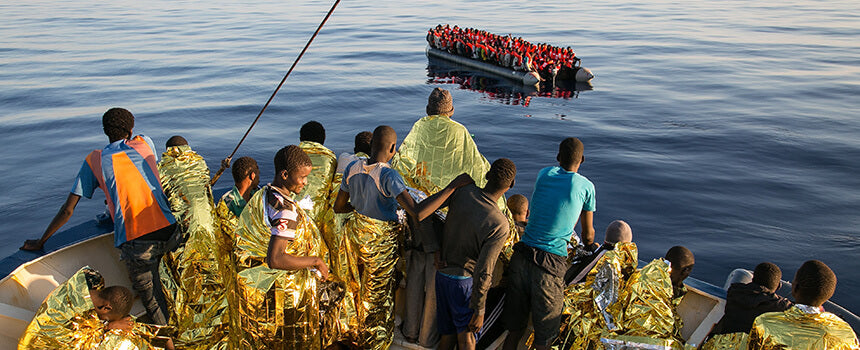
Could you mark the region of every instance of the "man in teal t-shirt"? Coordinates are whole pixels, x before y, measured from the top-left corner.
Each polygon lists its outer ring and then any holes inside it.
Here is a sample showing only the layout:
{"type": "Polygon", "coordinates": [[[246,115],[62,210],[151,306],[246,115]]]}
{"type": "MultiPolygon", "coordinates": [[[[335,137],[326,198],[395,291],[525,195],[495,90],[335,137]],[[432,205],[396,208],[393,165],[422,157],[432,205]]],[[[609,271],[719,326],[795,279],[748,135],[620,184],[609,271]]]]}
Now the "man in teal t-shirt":
{"type": "Polygon", "coordinates": [[[539,173],[531,199],[529,222],[519,243],[515,245],[508,271],[508,283],[503,320],[510,333],[505,342],[504,349],[515,349],[527,326],[528,318],[522,316],[531,314],[534,327],[534,346],[538,349],[548,349],[554,339],[558,336],[561,310],[563,305],[564,274],[567,268],[567,245],[569,241],[580,241],[573,232],[577,222],[581,220],[582,242],[589,251],[594,251],[598,246],[594,241],[593,214],[596,208],[595,191],[594,185],[585,177],[577,173],[584,159],[584,148],[582,142],[576,138],[567,138],[560,143],[557,159],[560,165],[543,168],[539,173]]]}

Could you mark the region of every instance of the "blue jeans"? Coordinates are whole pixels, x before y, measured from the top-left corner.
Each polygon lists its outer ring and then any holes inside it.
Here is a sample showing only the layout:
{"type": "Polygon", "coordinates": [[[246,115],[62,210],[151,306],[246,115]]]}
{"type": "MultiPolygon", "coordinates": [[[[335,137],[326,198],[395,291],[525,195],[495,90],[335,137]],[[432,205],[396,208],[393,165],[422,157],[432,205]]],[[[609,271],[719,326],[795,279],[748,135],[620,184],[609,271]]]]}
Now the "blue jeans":
{"type": "Polygon", "coordinates": [[[167,249],[168,241],[155,241],[133,240],[120,245],[121,255],[121,260],[125,262],[133,288],[137,293],[153,323],[160,325],[166,325],[168,316],[166,299],[163,292],[159,274],[159,264],[167,249]]]}

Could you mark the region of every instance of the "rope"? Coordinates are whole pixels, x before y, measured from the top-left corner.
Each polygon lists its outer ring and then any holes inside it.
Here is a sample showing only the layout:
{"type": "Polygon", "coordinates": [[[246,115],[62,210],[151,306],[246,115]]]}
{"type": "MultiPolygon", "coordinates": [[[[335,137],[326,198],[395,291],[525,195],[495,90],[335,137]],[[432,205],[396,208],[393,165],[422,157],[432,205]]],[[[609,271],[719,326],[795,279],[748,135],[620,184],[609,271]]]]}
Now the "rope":
{"type": "Polygon", "coordinates": [[[228,166],[230,161],[255,125],[287,79],[320,31],[331,15],[341,0],[336,0],[316,30],[306,44],[289,69],[265,104],[260,111],[253,122],[243,136],[229,156],[223,161],[221,167],[212,178],[209,185],[213,187],[228,166]]]}

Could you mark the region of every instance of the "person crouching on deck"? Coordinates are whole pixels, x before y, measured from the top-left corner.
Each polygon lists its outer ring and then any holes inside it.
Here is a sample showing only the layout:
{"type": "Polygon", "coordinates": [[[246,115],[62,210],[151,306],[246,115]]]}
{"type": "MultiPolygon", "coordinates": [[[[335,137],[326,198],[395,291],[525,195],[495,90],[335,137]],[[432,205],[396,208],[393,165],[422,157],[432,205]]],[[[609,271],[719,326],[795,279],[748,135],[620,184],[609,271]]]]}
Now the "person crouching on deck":
{"type": "Polygon", "coordinates": [[[344,231],[352,244],[360,270],[360,287],[355,292],[359,328],[358,338],[354,341],[363,349],[386,349],[391,345],[394,323],[394,306],[393,302],[394,280],[394,270],[397,259],[397,235],[399,230],[398,217],[396,212],[398,204],[417,221],[423,220],[439,207],[456,188],[472,182],[468,175],[462,176],[442,190],[438,196],[431,196],[417,205],[409,194],[403,179],[397,171],[389,167],[388,163],[395,154],[397,137],[396,132],[389,126],[379,126],[374,130],[371,145],[371,156],[368,160],[360,159],[349,164],[344,174],[334,207],[335,213],[351,213],[344,224],[344,231]]]}

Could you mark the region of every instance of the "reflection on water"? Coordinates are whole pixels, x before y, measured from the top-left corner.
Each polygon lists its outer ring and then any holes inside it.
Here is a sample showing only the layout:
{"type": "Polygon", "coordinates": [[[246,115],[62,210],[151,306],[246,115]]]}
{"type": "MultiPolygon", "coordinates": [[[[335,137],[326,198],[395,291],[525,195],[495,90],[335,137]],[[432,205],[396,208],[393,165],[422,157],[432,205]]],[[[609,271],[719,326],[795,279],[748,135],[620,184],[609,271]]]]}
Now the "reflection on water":
{"type": "Polygon", "coordinates": [[[474,70],[432,57],[428,57],[427,74],[428,78],[426,83],[431,85],[442,84],[457,84],[460,89],[481,92],[489,99],[507,105],[520,105],[524,107],[528,107],[533,97],[544,97],[566,99],[566,100],[578,98],[580,92],[594,90],[590,82],[562,81],[544,81],[536,86],[525,85],[484,72],[474,70]]]}

